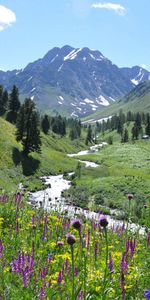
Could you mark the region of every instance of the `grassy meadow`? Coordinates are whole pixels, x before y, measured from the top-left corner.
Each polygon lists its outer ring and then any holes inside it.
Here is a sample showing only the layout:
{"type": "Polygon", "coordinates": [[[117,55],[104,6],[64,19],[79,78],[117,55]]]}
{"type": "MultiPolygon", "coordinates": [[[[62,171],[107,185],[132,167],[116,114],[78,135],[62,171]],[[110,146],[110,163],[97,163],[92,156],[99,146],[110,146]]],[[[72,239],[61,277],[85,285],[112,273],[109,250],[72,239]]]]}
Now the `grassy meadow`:
{"type": "Polygon", "coordinates": [[[33,299],[42,300],[110,300],[140,300],[149,299],[150,293],[150,233],[146,232],[140,236],[138,231],[134,232],[127,230],[123,224],[109,229],[107,228],[108,222],[106,217],[100,215],[99,221],[87,220],[80,216],[76,216],[72,221],[66,214],[60,214],[56,212],[46,213],[42,208],[34,209],[26,203],[28,195],[23,196],[19,193],[10,195],[4,194],[0,196],[0,274],[1,278],[0,285],[0,298],[4,300],[29,300],[33,299]]]}

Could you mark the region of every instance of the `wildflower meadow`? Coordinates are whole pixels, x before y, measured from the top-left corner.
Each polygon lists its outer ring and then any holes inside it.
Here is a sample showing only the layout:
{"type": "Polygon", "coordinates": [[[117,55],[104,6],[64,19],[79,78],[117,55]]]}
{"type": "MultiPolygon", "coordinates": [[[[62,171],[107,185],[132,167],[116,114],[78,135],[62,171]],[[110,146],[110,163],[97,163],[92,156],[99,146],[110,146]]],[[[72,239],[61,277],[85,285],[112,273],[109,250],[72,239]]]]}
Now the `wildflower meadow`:
{"type": "Polygon", "coordinates": [[[27,203],[28,195],[23,195],[19,193],[8,195],[3,193],[0,198],[0,299],[25,300],[33,299],[74,300],[98,299],[101,300],[115,300],[119,299],[134,300],[150,299],[150,232],[147,226],[141,235],[138,230],[132,231],[123,224],[111,228],[105,215],[99,215],[99,221],[91,220],[86,220],[76,214],[72,220],[66,213],[52,212],[45,211],[41,208],[36,209],[27,203]]]}

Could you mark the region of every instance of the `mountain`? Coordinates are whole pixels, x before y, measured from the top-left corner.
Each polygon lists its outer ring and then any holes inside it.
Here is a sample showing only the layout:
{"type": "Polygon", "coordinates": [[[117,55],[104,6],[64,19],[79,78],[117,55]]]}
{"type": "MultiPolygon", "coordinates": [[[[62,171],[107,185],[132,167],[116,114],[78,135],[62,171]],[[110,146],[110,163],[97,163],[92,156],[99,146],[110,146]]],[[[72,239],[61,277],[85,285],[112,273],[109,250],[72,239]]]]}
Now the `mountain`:
{"type": "Polygon", "coordinates": [[[133,80],[141,71],[144,76],[137,79],[138,80],[144,80],[146,76],[150,76],[149,72],[139,67],[127,68],[119,68],[108,59],[98,50],[91,50],[88,48],[74,48],[67,45],[61,48],[56,47],[52,49],[42,58],[30,63],[23,69],[4,72],[0,70],[0,83],[9,90],[11,89],[13,84],[18,86],[22,100],[26,97],[31,97],[37,104],[40,109],[44,111],[57,112],[73,116],[86,116],[97,110],[110,105],[112,103],[126,94],[135,87],[135,83],[133,80]]]}
{"type": "Polygon", "coordinates": [[[147,80],[150,79],[150,72],[141,67],[137,66],[135,66],[131,68],[121,68],[122,74],[126,77],[130,78],[131,82],[136,85],[138,85],[138,84],[147,80]]]}
{"type": "Polygon", "coordinates": [[[88,122],[94,123],[96,121],[107,120],[108,117],[110,117],[115,114],[118,114],[121,109],[125,114],[129,111],[131,111],[135,113],[137,112],[141,112],[150,113],[150,81],[148,80],[143,82],[142,82],[137,86],[130,92],[125,96],[117,102],[116,102],[112,105],[102,110],[98,110],[93,114],[89,115],[86,119],[85,117],[85,123],[88,122]]]}

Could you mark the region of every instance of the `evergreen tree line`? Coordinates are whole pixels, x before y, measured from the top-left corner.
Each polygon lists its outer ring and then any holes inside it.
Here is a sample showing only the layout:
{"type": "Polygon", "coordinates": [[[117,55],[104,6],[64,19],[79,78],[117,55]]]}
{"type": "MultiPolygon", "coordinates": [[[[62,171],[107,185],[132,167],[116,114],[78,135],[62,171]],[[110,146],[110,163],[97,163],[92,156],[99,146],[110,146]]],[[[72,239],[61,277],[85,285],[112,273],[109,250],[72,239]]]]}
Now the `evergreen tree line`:
{"type": "Polygon", "coordinates": [[[5,117],[7,121],[8,121],[16,126],[16,137],[17,141],[21,141],[23,147],[23,151],[27,156],[31,151],[35,151],[39,152],[41,148],[41,143],[40,130],[42,130],[44,134],[48,134],[50,129],[54,133],[61,135],[59,136],[64,136],[68,133],[70,138],[72,140],[79,138],[81,134],[81,121],[76,119],[71,119],[73,118],[67,119],[59,115],[55,116],[49,116],[46,114],[43,116],[41,118],[34,102],[30,98],[26,98],[22,104],[19,99],[19,92],[18,88],[14,85],[10,93],[8,93],[0,84],[0,116],[5,117]]]}
{"type": "Polygon", "coordinates": [[[129,134],[127,129],[124,125],[127,123],[128,125],[131,121],[133,123],[133,127],[131,129],[132,140],[137,140],[141,134],[142,136],[144,132],[147,136],[150,136],[150,114],[148,113],[140,112],[134,113],[130,111],[125,114],[121,111],[120,111],[119,115],[115,115],[110,118],[106,121],[101,122],[103,123],[96,122],[96,130],[97,132],[101,132],[102,134],[107,130],[111,131],[116,130],[119,135],[120,133],[121,137],[121,141],[126,143],[129,139],[129,134]]]}

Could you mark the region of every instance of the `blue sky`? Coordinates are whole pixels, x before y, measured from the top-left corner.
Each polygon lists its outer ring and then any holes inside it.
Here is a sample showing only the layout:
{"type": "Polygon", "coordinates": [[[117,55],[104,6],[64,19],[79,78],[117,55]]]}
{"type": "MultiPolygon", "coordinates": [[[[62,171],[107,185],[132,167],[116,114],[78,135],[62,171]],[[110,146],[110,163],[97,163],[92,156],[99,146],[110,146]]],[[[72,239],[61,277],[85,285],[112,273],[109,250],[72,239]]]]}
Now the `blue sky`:
{"type": "Polygon", "coordinates": [[[77,48],[87,47],[99,50],[114,63],[120,66],[125,66],[142,65],[150,70],[150,23],[149,19],[150,7],[150,0],[110,0],[106,1],[86,0],[0,0],[0,69],[5,70],[19,69],[24,67],[30,62],[42,57],[52,48],[56,46],[61,47],[67,44],[77,48]]]}

